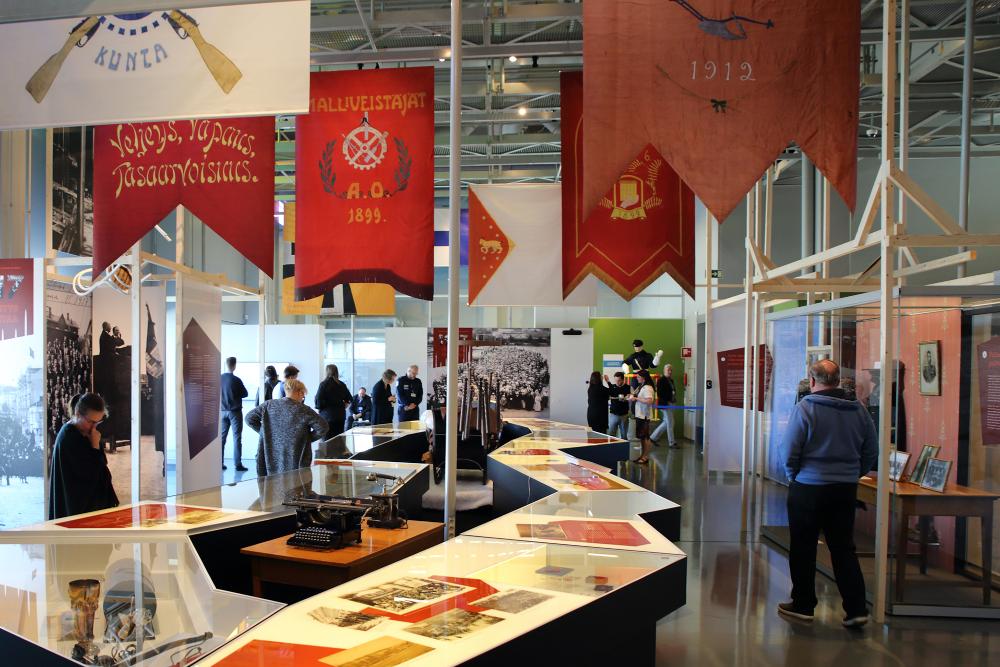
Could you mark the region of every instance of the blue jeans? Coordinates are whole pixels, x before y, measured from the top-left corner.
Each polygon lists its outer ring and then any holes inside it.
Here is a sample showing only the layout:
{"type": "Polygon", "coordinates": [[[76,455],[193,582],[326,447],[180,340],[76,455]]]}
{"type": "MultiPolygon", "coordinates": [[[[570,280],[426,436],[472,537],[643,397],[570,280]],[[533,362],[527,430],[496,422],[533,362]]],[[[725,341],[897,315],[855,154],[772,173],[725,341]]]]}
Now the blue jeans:
{"type": "Polygon", "coordinates": [[[675,442],[673,419],[673,411],[661,409],[660,412],[661,418],[661,422],[651,435],[651,440],[657,441],[665,431],[667,433],[669,446],[673,446],[675,442]]]}
{"type": "Polygon", "coordinates": [[[608,435],[614,437],[618,437],[623,440],[628,440],[628,415],[622,415],[608,414],[609,426],[608,435]]]}

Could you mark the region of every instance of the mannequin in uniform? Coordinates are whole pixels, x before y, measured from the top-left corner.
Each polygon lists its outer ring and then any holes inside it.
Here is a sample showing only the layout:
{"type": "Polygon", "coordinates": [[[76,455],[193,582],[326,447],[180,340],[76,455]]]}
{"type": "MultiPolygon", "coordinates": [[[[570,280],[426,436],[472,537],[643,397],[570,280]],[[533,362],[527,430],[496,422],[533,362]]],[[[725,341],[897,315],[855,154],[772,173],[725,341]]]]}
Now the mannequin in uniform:
{"type": "MultiPolygon", "coordinates": [[[[622,366],[622,371],[625,373],[636,374],[640,371],[649,369],[658,366],[663,353],[661,349],[656,352],[655,356],[644,350],[644,342],[640,339],[634,339],[633,344],[634,352],[626,358],[622,366]]],[[[633,377],[630,382],[633,389],[638,386],[637,380],[633,377]]]]}

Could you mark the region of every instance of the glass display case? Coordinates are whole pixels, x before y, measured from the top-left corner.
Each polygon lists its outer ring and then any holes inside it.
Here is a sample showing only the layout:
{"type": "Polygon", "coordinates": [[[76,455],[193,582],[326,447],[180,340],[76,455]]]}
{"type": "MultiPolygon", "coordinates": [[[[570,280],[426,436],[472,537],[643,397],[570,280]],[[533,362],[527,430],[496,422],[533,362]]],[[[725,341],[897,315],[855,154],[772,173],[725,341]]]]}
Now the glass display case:
{"type": "MultiPolygon", "coordinates": [[[[682,555],[664,554],[491,539],[463,536],[292,606],[207,659],[203,664],[227,667],[252,664],[267,664],[278,655],[295,657],[298,664],[359,665],[366,664],[457,665],[502,646],[516,646],[516,639],[558,618],[567,616],[605,597],[623,593],[633,584],[648,581],[650,586],[657,586],[656,576],[683,559],[682,555]]],[[[657,596],[675,608],[682,591],[657,588],[657,596]]],[[[639,625],[639,610],[624,613],[639,625]]],[[[605,629],[613,625],[614,619],[605,619],[605,629]]],[[[572,639],[567,637],[566,649],[572,648],[572,639]]]]}
{"type": "Polygon", "coordinates": [[[152,538],[126,541],[83,539],[76,541],[57,541],[41,538],[16,544],[0,544],[0,590],[4,596],[0,608],[0,627],[58,654],[88,664],[133,664],[155,666],[185,664],[207,654],[282,608],[281,604],[215,589],[187,538],[152,538]]]}
{"type": "MultiPolygon", "coordinates": [[[[1000,408],[1000,287],[901,287],[893,294],[891,337],[896,359],[888,372],[879,364],[882,326],[878,294],[869,293],[767,314],[766,342],[774,361],[760,425],[755,432],[753,466],[763,479],[755,496],[761,535],[785,548],[789,545],[783,443],[791,411],[808,391],[808,365],[821,358],[831,358],[841,366],[841,388],[865,407],[878,429],[883,411],[888,411],[889,470],[871,472],[859,481],[855,539],[870,598],[875,587],[875,542],[878,475],[888,474],[889,506],[887,579],[889,608],[894,614],[1000,617],[1000,601],[991,591],[999,579],[993,554],[1000,548],[996,501],[1000,496],[1000,446],[1000,408]],[[882,383],[891,382],[888,401],[881,400],[882,383]]],[[[832,566],[822,547],[817,567],[832,575],[832,566]]]]}

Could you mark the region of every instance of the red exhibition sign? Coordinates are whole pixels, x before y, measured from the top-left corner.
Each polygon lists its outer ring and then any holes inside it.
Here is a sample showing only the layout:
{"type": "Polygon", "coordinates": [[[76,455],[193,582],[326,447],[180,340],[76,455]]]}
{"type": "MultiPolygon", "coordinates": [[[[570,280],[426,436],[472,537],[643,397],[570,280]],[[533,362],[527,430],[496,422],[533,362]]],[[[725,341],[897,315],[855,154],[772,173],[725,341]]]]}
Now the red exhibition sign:
{"type": "Polygon", "coordinates": [[[94,129],[94,274],[104,270],[178,206],[183,205],[265,273],[273,278],[274,174],[274,117],[254,117],[105,125],[94,129]]]}
{"type": "Polygon", "coordinates": [[[762,173],[794,140],[830,180],[852,210],[855,203],[859,73],[860,13],[858,0],[634,0],[630,2],[590,0],[584,4],[584,91],[586,95],[584,149],[586,169],[582,199],[584,210],[591,210],[643,146],[651,142],[719,221],[724,221],[762,173]]]}
{"type": "Polygon", "coordinates": [[[429,67],[356,71],[315,72],[311,74],[310,113],[296,118],[296,161],[297,233],[295,284],[299,299],[316,297],[343,283],[384,283],[409,296],[427,300],[433,299],[434,115],[434,69],[429,67]]]}

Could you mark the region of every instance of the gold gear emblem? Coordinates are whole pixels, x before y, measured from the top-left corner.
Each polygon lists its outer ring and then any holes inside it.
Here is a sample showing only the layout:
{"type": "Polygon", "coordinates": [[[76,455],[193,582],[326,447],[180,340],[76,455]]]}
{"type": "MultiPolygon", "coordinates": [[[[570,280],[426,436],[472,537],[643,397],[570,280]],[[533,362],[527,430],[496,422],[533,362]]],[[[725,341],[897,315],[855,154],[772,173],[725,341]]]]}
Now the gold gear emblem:
{"type": "Polygon", "coordinates": [[[380,132],[369,124],[367,112],[365,114],[360,125],[343,137],[342,151],[344,159],[354,168],[360,170],[372,170],[386,157],[388,132],[380,132]]]}

